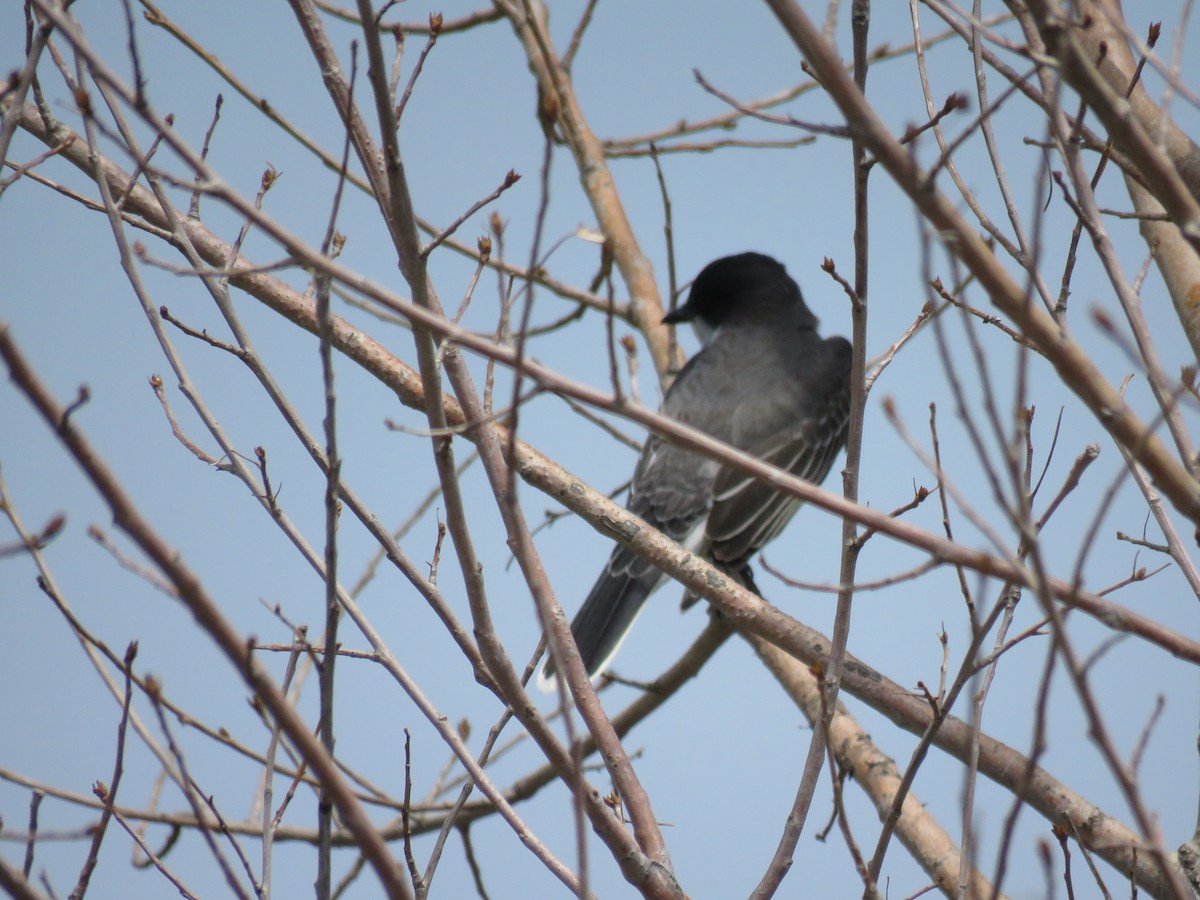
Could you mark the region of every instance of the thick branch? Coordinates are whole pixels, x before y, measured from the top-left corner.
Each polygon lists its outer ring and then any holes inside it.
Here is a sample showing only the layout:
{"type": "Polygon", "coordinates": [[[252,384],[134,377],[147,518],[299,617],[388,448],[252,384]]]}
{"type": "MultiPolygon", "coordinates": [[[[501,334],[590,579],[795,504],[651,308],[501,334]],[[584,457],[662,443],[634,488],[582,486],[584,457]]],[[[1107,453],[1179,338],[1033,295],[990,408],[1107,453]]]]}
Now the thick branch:
{"type": "Polygon", "coordinates": [[[12,342],[6,327],[0,327],[0,354],[5,360],[11,377],[67,449],[111,509],[115,524],[126,532],[176,588],[179,597],[206,633],[210,635],[270,712],[324,786],[344,825],[353,833],[391,897],[410,897],[403,873],[380,834],[342,776],[337,765],[263,667],[259,665],[245,637],[236,632],[194,572],[184,563],[180,554],[163,539],[137,509],[107,465],[65,417],[63,409],[44,386],[12,342]]]}
{"type": "MultiPolygon", "coordinates": [[[[1085,404],[1114,440],[1128,448],[1179,512],[1200,526],[1200,486],[1157,436],[1150,432],[1082,349],[1044,310],[1029,301],[1022,286],[1014,279],[947,196],[929,183],[911,153],[895,138],[847,74],[841,60],[794,0],[765,0],[812,67],[850,125],[944,241],[947,250],[961,260],[988,293],[991,300],[1054,366],[1062,382],[1085,404]]],[[[1196,227],[1200,237],[1200,208],[1197,208],[1196,227]]]]}
{"type": "MultiPolygon", "coordinates": [[[[888,814],[902,782],[894,761],[887,757],[839,700],[828,722],[829,741],[842,767],[852,773],[855,781],[866,794],[882,818],[888,814]]],[[[916,796],[909,791],[904,797],[896,834],[901,842],[934,883],[948,894],[959,883],[961,858],[958,847],[916,796]]],[[[821,685],[813,671],[765,641],[751,636],[749,642],[760,659],[814,727],[822,715],[821,685]]],[[[978,870],[972,869],[969,876],[970,890],[967,896],[1005,900],[1005,895],[993,893],[992,885],[978,870]]]]}
{"type": "Polygon", "coordinates": [[[678,353],[672,358],[666,329],[660,327],[663,305],[650,262],[642,251],[626,214],[605,157],[603,145],[590,129],[576,97],[569,73],[562,68],[545,25],[547,14],[541,0],[494,0],[495,5],[507,16],[525,51],[530,70],[537,81],[539,108],[545,127],[558,126],[574,157],[581,183],[628,290],[630,298],[630,321],[643,333],[660,379],[672,371],[683,362],[678,353]]]}
{"type": "MultiPolygon", "coordinates": [[[[1195,355],[1200,359],[1200,256],[1174,223],[1141,218],[1138,226],[1169,291],[1174,307],[1195,355]]],[[[1124,96],[1136,70],[1136,64],[1127,39],[1114,25],[1121,15],[1118,0],[1100,0],[1086,5],[1095,8],[1088,18],[1090,25],[1079,32],[1081,42],[1093,59],[1103,58],[1099,71],[1111,88],[1124,96]],[[1099,52],[1102,43],[1106,52],[1099,52]]],[[[1162,146],[1194,197],[1200,197],[1200,148],[1169,119],[1165,121],[1161,108],[1154,103],[1139,80],[1129,100],[1134,116],[1149,134],[1163,136],[1162,146]]],[[[1146,217],[1163,214],[1163,207],[1151,192],[1126,174],[1126,186],[1136,211],[1146,217]]]]}

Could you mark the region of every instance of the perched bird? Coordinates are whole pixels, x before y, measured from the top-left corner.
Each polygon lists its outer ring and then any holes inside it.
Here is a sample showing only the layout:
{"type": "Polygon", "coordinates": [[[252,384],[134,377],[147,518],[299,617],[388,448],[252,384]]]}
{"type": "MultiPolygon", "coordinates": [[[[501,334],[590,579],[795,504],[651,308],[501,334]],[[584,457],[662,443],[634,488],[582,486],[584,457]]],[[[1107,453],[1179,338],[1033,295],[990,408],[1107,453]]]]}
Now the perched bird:
{"type": "MultiPolygon", "coordinates": [[[[805,304],[799,288],[780,263],[765,255],[750,252],[718,259],[706,266],[694,280],[686,303],[662,319],[665,324],[691,322],[704,347],[681,370],[663,400],[662,413],[814,483],[821,483],[846,439],[850,392],[851,346],[843,337],[821,338],[816,331],[818,321],[805,304]]],[[[632,479],[628,509],[693,552],[708,559],[754,590],[750,558],[785,527],[801,502],[752,477],[651,435],[645,444],[632,479]]],[[[572,632],[589,675],[596,676],[609,665],[648,597],[668,577],[625,547],[617,546],[572,624],[572,632]]],[[[542,671],[543,684],[553,677],[553,660],[542,671]]]]}

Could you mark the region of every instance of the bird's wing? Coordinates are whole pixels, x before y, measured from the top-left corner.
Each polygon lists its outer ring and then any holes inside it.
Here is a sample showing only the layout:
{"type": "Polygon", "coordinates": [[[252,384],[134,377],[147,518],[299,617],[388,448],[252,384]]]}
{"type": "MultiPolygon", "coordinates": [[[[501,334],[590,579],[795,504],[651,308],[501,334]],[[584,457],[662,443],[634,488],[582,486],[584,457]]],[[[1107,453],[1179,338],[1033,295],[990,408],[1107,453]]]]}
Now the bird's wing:
{"type": "MultiPolygon", "coordinates": [[[[733,444],[762,459],[814,484],[822,483],[845,441],[849,409],[849,390],[841,352],[835,353],[828,378],[816,378],[813,384],[827,386],[823,396],[803,389],[796,405],[788,410],[764,400],[751,400],[735,412],[733,444]]],[[[800,504],[799,500],[739,470],[727,467],[720,469],[713,488],[713,506],[708,516],[706,532],[715,560],[730,564],[742,563],[781,532],[800,504]]]]}

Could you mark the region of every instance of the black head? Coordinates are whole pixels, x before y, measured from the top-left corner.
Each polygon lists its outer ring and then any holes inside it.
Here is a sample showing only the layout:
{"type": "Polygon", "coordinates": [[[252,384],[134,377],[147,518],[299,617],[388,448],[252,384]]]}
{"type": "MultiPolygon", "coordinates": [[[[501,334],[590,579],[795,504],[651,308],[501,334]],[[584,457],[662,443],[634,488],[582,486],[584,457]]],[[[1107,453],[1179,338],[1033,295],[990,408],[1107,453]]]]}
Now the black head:
{"type": "Polygon", "coordinates": [[[764,254],[748,252],[719,259],[707,265],[698,275],[692,285],[686,302],[662,320],[666,325],[699,320],[710,329],[743,317],[766,314],[793,319],[796,327],[814,329],[819,322],[805,304],[799,288],[781,263],[764,254]]]}

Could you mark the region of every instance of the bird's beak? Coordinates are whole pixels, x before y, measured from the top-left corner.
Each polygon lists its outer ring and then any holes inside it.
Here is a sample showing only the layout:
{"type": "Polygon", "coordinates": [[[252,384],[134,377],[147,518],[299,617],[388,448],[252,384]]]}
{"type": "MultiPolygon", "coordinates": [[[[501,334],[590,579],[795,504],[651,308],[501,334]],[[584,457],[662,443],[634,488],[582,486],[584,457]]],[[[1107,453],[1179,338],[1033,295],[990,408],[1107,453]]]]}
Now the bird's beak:
{"type": "Polygon", "coordinates": [[[674,325],[692,321],[692,312],[686,303],[672,311],[667,313],[661,320],[661,324],[674,325]]]}

